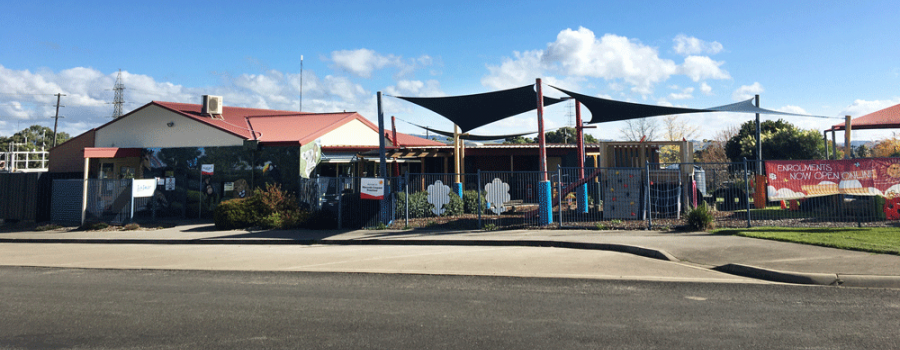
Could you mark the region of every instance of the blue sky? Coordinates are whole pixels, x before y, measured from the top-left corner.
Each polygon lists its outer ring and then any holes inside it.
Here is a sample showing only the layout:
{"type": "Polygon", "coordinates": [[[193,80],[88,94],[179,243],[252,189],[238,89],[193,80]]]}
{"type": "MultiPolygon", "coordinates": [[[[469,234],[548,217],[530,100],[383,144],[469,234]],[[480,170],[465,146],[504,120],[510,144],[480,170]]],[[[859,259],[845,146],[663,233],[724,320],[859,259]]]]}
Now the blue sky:
{"type": "MultiPolygon", "coordinates": [[[[841,121],[843,115],[859,116],[900,103],[900,7],[888,1],[846,2],[698,2],[533,2],[312,1],[304,2],[186,1],[158,2],[30,1],[7,4],[0,18],[0,135],[7,135],[32,124],[52,125],[54,93],[64,93],[60,129],[75,135],[111,120],[114,81],[120,68],[124,77],[126,112],[153,100],[198,103],[202,94],[222,95],[226,105],[291,110],[299,108],[300,59],[303,55],[303,110],[313,112],[356,111],[376,121],[375,92],[405,96],[441,96],[479,93],[531,84],[536,79],[590,95],[641,103],[704,108],[731,103],[760,94],[763,108],[830,117],[834,119],[787,117],[794,125],[821,130],[841,121]]],[[[434,113],[387,96],[385,114],[448,131],[453,124],[434,113]]],[[[720,113],[709,115],[685,115],[683,120],[700,128],[697,139],[712,138],[722,129],[753,119],[753,115],[720,113]]],[[[473,133],[494,134],[537,130],[533,111],[477,129],[473,133]]],[[[568,126],[567,108],[562,104],[546,108],[547,127],[568,126]]],[[[588,131],[601,139],[621,139],[623,123],[606,123],[588,131]]],[[[890,135],[892,131],[857,131],[854,139],[876,139],[890,135]]],[[[420,129],[399,122],[399,131],[421,134],[420,129]]]]}

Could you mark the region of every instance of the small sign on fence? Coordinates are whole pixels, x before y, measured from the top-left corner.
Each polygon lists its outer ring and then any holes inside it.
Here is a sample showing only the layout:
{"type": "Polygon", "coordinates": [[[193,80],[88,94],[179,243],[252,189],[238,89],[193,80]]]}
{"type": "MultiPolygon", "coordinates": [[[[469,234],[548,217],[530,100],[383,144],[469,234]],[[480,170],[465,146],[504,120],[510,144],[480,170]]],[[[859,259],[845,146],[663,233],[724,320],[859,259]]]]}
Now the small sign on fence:
{"type": "Polygon", "coordinates": [[[156,189],[157,185],[157,179],[146,179],[140,180],[137,179],[133,180],[132,193],[133,198],[141,198],[152,197],[156,189]]]}
{"type": "Polygon", "coordinates": [[[214,175],[214,164],[202,164],[201,167],[201,174],[204,175],[214,175]]]}
{"type": "Polygon", "coordinates": [[[379,200],[384,199],[384,179],[378,178],[360,178],[361,184],[360,198],[362,199],[379,200]]]}

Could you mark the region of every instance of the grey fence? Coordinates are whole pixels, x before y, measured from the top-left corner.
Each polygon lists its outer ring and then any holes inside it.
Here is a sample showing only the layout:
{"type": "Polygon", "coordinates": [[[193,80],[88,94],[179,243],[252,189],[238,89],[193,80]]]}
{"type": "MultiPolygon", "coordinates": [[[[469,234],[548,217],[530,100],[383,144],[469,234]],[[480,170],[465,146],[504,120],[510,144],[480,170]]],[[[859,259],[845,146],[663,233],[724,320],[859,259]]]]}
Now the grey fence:
{"type": "MultiPolygon", "coordinates": [[[[157,196],[142,198],[132,198],[132,179],[89,179],[88,184],[85,221],[97,221],[115,224],[121,224],[129,222],[136,218],[155,218],[154,200],[157,196]]],[[[79,197],[77,203],[81,202],[79,197]]]]}
{"type": "Polygon", "coordinates": [[[641,168],[560,168],[545,175],[551,186],[549,214],[540,202],[539,188],[547,185],[541,172],[479,171],[475,174],[413,174],[389,179],[384,201],[360,200],[359,178],[320,178],[301,181],[301,204],[331,219],[337,227],[350,228],[387,226],[400,227],[434,227],[467,229],[526,228],[661,229],[684,226],[686,212],[700,205],[710,208],[717,228],[738,228],[755,226],[818,227],[885,226],[897,225],[884,212],[893,200],[878,196],[839,194],[789,201],[768,201],[765,176],[756,175],[751,162],[725,163],[647,164],[641,168]]]}

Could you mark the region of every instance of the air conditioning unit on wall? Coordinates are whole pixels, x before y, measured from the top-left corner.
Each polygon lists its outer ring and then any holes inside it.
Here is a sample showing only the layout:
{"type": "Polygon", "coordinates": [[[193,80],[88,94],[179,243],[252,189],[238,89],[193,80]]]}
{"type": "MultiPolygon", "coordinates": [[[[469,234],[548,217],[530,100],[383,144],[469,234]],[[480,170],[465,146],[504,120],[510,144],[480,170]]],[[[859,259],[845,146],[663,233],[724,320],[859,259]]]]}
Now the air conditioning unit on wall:
{"type": "Polygon", "coordinates": [[[222,96],[203,95],[203,100],[201,114],[208,115],[221,115],[223,108],[222,100],[222,96]]]}

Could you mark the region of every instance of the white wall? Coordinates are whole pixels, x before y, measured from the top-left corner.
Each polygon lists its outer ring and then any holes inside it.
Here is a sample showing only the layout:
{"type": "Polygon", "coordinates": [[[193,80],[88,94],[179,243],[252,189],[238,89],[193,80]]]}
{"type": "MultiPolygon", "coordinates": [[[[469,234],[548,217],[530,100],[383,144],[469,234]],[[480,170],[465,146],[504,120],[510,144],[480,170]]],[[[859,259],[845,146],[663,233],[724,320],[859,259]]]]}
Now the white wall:
{"type": "MultiPolygon", "coordinates": [[[[379,146],[378,132],[373,130],[359,120],[355,119],[347,123],[324,135],[320,138],[322,146],[379,146]]],[[[386,146],[390,146],[391,142],[386,140],[386,146]]]]}
{"type": "Polygon", "coordinates": [[[243,138],[227,133],[209,125],[170,111],[156,105],[152,105],[120,119],[96,131],[95,142],[95,147],[145,148],[182,147],[235,146],[243,146],[243,138]],[[166,125],[170,122],[174,122],[173,128],[166,125]]]}

